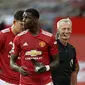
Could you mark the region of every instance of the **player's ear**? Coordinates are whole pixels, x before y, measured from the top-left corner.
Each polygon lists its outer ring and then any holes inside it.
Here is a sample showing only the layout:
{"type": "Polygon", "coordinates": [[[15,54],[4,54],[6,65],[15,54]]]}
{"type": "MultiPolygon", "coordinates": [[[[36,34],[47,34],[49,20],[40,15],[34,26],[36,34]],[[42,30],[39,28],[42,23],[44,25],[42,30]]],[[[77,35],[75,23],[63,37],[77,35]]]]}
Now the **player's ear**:
{"type": "Polygon", "coordinates": [[[34,23],[38,24],[37,23],[39,24],[39,19],[35,18],[34,23]]]}
{"type": "Polygon", "coordinates": [[[13,21],[13,24],[15,24],[16,20],[15,18],[13,21]]]}

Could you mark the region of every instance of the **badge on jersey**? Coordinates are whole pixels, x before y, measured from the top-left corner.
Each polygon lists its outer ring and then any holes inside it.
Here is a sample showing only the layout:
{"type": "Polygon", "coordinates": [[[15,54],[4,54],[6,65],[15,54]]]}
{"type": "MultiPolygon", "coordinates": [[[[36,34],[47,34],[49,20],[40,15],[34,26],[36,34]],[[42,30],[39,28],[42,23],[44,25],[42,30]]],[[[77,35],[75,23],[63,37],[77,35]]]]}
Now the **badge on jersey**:
{"type": "Polygon", "coordinates": [[[44,41],[40,41],[42,42],[39,42],[39,46],[41,47],[45,47],[46,43],[44,41]]]}
{"type": "Polygon", "coordinates": [[[73,65],[73,59],[71,59],[70,62],[70,67],[74,66],[73,65]]]}

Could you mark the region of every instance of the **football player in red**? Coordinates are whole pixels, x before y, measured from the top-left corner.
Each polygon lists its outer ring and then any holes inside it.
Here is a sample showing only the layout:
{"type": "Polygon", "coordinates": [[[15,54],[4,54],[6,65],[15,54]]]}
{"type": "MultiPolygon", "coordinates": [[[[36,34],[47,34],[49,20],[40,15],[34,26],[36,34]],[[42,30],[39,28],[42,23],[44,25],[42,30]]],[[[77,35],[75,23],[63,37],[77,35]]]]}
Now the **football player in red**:
{"type": "Polygon", "coordinates": [[[54,36],[50,33],[41,29],[40,30],[39,23],[39,12],[35,9],[28,9],[24,12],[23,17],[24,26],[26,29],[27,30],[17,35],[14,40],[14,52],[11,56],[10,62],[10,66],[16,71],[20,72],[21,76],[20,77],[20,85],[53,85],[51,74],[51,70],[55,69],[58,65],[59,64],[58,53],[57,43],[54,36]],[[17,64],[16,66],[16,61],[18,57],[19,53],[21,56],[21,65],[23,66],[19,67],[17,64]],[[53,61],[54,62],[50,63],[50,56],[52,57],[53,61]]]}
{"type": "MultiPolygon", "coordinates": [[[[19,84],[19,80],[20,76],[19,72],[15,72],[11,69],[10,64],[10,53],[13,51],[11,50],[13,45],[13,40],[16,34],[17,34],[23,30],[22,17],[24,11],[23,10],[19,10],[17,11],[16,12],[14,15],[13,25],[9,28],[7,28],[1,31],[0,34],[0,71],[1,69],[0,74],[0,85],[18,85],[19,84]]],[[[18,62],[17,60],[19,66],[20,62],[18,59],[18,62]]]]}

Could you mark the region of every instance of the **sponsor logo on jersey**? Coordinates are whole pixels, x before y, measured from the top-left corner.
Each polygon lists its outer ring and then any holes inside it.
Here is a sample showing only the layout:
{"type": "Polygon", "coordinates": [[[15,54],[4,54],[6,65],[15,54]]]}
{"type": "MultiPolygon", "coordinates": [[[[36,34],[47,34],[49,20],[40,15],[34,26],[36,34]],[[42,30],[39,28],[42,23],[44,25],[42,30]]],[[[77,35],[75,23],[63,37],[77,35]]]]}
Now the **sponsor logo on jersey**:
{"type": "Polygon", "coordinates": [[[40,47],[43,47],[47,44],[43,41],[41,41],[39,44],[40,47]]]}
{"type": "Polygon", "coordinates": [[[25,60],[32,60],[30,59],[38,60],[42,60],[43,57],[42,56],[38,57],[32,57],[34,56],[30,57],[25,57],[25,60]]]}
{"type": "Polygon", "coordinates": [[[42,51],[32,50],[31,51],[27,51],[25,54],[25,55],[36,56],[43,54],[42,53],[42,51]]]}

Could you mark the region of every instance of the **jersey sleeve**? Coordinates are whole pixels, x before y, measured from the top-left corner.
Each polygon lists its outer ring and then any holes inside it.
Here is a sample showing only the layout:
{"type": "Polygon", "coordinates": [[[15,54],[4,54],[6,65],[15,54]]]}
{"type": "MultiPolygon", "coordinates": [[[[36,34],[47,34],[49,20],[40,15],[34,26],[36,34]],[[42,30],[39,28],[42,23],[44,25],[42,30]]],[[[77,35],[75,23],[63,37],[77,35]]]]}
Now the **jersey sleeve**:
{"type": "MultiPolygon", "coordinates": [[[[4,33],[0,32],[0,52],[4,46],[6,38],[4,33]]],[[[0,69],[1,67],[1,62],[0,64],[0,69]]]]}
{"type": "Polygon", "coordinates": [[[6,38],[4,33],[0,32],[0,51],[2,49],[5,43],[6,38]]]}
{"type": "Polygon", "coordinates": [[[19,54],[21,51],[19,41],[20,41],[18,36],[16,36],[13,41],[13,45],[12,50],[13,50],[12,54],[19,55],[19,54]]]}
{"type": "Polygon", "coordinates": [[[52,36],[52,38],[50,40],[49,47],[49,51],[52,56],[56,54],[58,54],[58,47],[57,42],[54,36],[52,36]]]}

